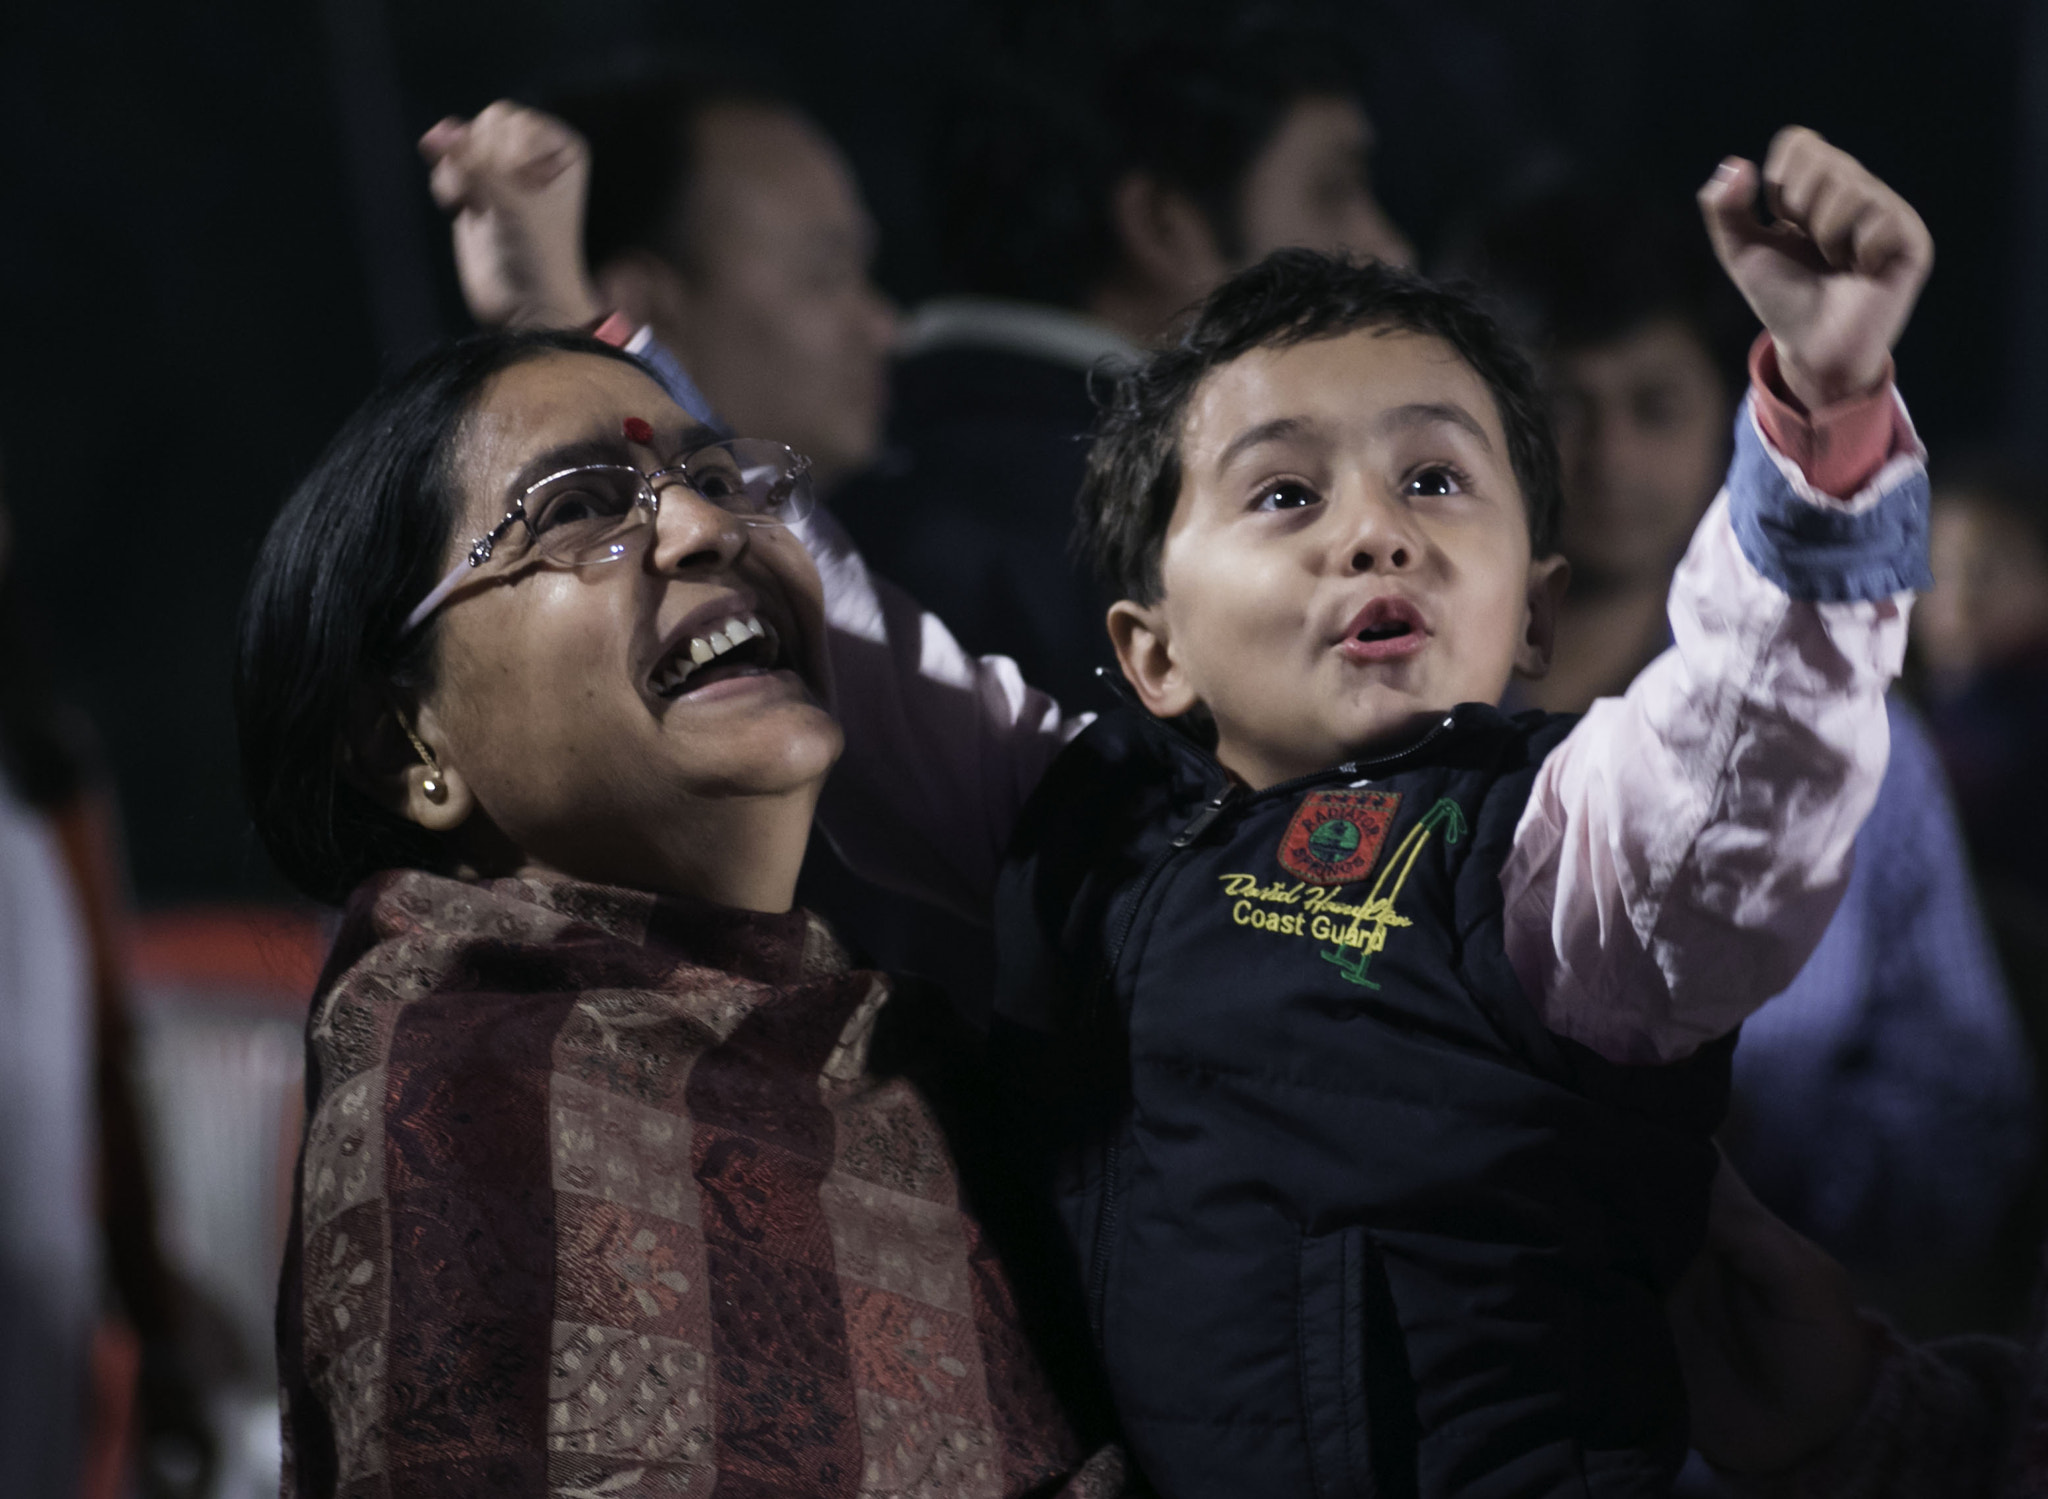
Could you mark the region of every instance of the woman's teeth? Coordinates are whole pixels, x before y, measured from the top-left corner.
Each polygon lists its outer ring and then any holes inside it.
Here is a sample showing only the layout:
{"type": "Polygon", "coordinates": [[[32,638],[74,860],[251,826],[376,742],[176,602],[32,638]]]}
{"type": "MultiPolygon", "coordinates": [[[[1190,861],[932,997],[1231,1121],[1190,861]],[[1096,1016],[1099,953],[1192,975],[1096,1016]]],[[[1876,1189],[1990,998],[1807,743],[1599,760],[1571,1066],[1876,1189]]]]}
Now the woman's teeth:
{"type": "Polygon", "coordinates": [[[659,696],[675,697],[694,674],[740,646],[759,640],[766,644],[764,665],[775,657],[779,642],[773,628],[753,615],[728,620],[707,634],[694,637],[657,668],[650,685],[659,696]]]}

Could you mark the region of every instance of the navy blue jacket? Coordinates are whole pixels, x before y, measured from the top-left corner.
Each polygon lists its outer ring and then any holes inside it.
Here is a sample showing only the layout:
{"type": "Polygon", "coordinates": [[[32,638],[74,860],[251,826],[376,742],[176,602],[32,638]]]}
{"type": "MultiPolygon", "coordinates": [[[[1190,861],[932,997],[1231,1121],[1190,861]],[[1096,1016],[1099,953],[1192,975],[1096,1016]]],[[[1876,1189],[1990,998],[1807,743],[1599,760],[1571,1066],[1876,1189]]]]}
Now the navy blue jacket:
{"type": "Polygon", "coordinates": [[[1059,1213],[1074,1294],[1087,1312],[1132,1453],[1166,1496],[1667,1494],[1686,1445],[1685,1400],[1660,1298],[1701,1244],[1732,1037],[1673,1067],[1621,1068],[1543,1028],[1504,955],[1500,873],[1537,768],[1571,720],[1465,705],[1400,752],[1249,794],[1181,733],[1131,708],[1106,715],[1061,754],[1025,812],[999,892],[1000,984],[994,1045],[1026,1170],[1059,1213]]]}

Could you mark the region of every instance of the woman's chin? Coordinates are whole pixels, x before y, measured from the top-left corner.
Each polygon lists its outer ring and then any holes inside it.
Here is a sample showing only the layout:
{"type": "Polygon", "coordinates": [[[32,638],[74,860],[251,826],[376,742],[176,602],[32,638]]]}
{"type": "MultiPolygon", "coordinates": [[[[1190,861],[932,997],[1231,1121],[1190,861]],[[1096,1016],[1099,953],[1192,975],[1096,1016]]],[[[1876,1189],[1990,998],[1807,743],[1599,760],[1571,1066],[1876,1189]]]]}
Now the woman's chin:
{"type": "Polygon", "coordinates": [[[682,783],[696,795],[771,796],[793,793],[825,779],[845,746],[843,732],[830,713],[807,697],[761,705],[762,711],[735,715],[714,737],[696,733],[672,738],[675,768],[682,783]]]}
{"type": "Polygon", "coordinates": [[[817,704],[807,704],[803,712],[803,721],[784,743],[775,779],[792,787],[823,782],[836,764],[844,748],[844,734],[836,719],[817,704]]]}

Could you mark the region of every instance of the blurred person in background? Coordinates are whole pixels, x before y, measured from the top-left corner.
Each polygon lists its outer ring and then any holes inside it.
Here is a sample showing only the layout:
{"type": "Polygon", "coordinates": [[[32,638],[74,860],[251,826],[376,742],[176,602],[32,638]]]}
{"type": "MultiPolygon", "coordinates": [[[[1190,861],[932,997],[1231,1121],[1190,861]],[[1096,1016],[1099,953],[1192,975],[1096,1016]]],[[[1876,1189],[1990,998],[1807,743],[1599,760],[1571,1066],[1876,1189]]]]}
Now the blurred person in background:
{"type": "Polygon", "coordinates": [[[1670,644],[1664,604],[1670,575],[1725,471],[1753,321],[1681,217],[1620,195],[1563,185],[1532,197],[1481,229],[1476,246],[1453,250],[1453,269],[1477,273],[1542,363],[1551,391],[1567,490],[1560,542],[1573,567],[1553,672],[1525,690],[1530,703],[1554,711],[1580,711],[1595,698],[1615,691],[1670,644]]]}
{"type": "MultiPolygon", "coordinates": [[[[2048,797],[2040,774],[2048,758],[2048,474],[2010,456],[1987,453],[1946,466],[1936,477],[1931,508],[1930,560],[1936,582],[1912,620],[1922,706],[1952,786],[1984,908],[2009,983],[2039,1063],[2048,1069],[2048,870],[2039,853],[2048,837],[2048,797]]],[[[2037,1162],[2024,1210],[2009,1227],[1999,1268],[2004,1282],[2017,1287],[2034,1264],[2033,1248],[2048,1231],[2048,1158],[2037,1162]]]]}
{"type": "Polygon", "coordinates": [[[1922,667],[1929,723],[1948,771],[1981,881],[2016,894],[2030,893],[2048,919],[2048,870],[2039,853],[2048,843],[2048,803],[2040,773],[2048,747],[2048,476],[2010,460],[1988,458],[1953,466],[1938,477],[1933,496],[1930,542],[1936,584],[1913,620],[1914,641],[1922,667]]]}
{"type": "MultiPolygon", "coordinates": [[[[894,312],[868,276],[877,234],[850,168],[835,144],[764,75],[733,64],[706,63],[631,76],[562,96],[555,110],[583,139],[564,138],[551,118],[507,103],[492,106],[479,121],[507,149],[519,151],[533,192],[563,195],[560,212],[585,225],[584,261],[527,276],[465,277],[464,290],[474,316],[487,326],[588,327],[614,312],[682,361],[708,406],[730,430],[773,433],[812,458],[814,480],[826,492],[876,456],[887,393],[886,362],[896,331],[894,312]]],[[[457,216],[457,239],[508,233],[508,219],[465,192],[464,166],[479,164],[469,126],[451,119],[434,128],[422,145],[436,163],[435,196],[457,216]]]]}
{"type": "Polygon", "coordinates": [[[1373,135],[1354,70],[1335,38],[1268,21],[1200,25],[1186,18],[1167,34],[1115,45],[1105,58],[1065,57],[1058,71],[1011,59],[967,89],[938,184],[941,246],[954,293],[927,301],[907,320],[896,370],[885,462],[835,500],[835,508],[875,566],[949,621],[969,651],[1010,655],[1029,678],[1070,704],[1099,702],[1094,667],[1111,665],[1099,590],[1068,553],[1073,507],[1095,414],[1088,373],[1100,362],[1126,362],[1225,277],[1284,245],[1346,251],[1407,265],[1413,249],[1373,196],[1369,172],[1373,135]]]}
{"type": "MultiPolygon", "coordinates": [[[[1962,839],[1936,754],[1918,719],[1895,692],[1888,706],[1892,752],[1876,805],[1858,837],[1852,883],[1818,949],[1791,987],[1746,1023],[1735,1057],[1735,1098],[1722,1141],[1757,1195],[1790,1222],[1859,1269],[1904,1272],[1975,1264],[2013,1203],[2034,1152],[2033,1080],[2027,1045],[1975,897],[1962,839]]],[[[1623,196],[1570,185],[1534,197],[1496,219],[1458,259],[1484,278],[1538,356],[1553,392],[1565,487],[1560,547],[1573,566],[1550,677],[1527,687],[1527,703],[1572,712],[1616,692],[1671,643],[1662,601],[1689,534],[1713,498],[1728,459],[1745,343],[1753,327],[1740,304],[1721,295],[1711,261],[1681,226],[1623,196]]]]}
{"type": "Polygon", "coordinates": [[[156,1197],[133,1069],[133,1035],[122,928],[127,906],[112,801],[99,771],[91,727],[54,692],[17,578],[10,520],[0,508],[0,1494],[115,1499],[137,1475],[147,1496],[202,1496],[214,1470],[217,1446],[189,1356],[190,1293],[165,1263],[157,1232],[156,1197]]]}

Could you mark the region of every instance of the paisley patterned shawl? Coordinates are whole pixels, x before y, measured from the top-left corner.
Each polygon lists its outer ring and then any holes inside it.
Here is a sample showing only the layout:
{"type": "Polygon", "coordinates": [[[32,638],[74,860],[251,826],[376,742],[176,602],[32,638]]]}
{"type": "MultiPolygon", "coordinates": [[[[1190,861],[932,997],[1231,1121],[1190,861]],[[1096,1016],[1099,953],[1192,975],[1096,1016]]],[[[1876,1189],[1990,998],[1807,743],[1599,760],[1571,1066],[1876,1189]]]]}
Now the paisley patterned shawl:
{"type": "Polygon", "coordinates": [[[879,976],[853,971],[824,926],[802,913],[752,914],[567,882],[467,882],[401,871],[371,880],[353,900],[308,1025],[308,1119],[279,1313],[288,1496],[544,1496],[1111,1495],[1125,1491],[1115,1449],[1084,1457],[1025,1340],[1005,1273],[961,1199],[958,1177],[932,1110],[909,1082],[871,1073],[868,1047],[890,990],[879,976]]]}

